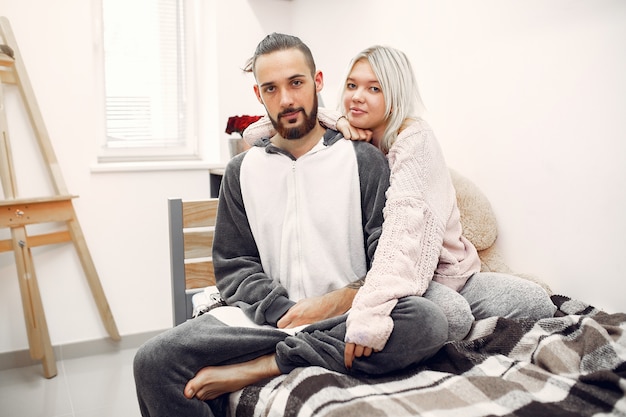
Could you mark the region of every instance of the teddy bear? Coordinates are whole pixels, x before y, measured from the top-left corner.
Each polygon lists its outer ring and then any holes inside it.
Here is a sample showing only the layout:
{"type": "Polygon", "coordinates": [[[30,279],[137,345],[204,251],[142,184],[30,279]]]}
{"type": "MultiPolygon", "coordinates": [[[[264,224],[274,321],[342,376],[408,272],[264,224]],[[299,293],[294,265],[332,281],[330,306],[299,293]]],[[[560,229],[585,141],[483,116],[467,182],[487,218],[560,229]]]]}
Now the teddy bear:
{"type": "Polygon", "coordinates": [[[509,268],[495,245],[497,237],[497,222],[491,205],[482,191],[469,179],[453,169],[449,169],[453,185],[456,191],[457,204],[460,211],[460,218],[463,230],[463,234],[477,249],[481,262],[481,272],[499,272],[517,276],[534,282],[541,286],[552,296],[552,291],[548,284],[536,277],[526,274],[516,273],[509,268]]]}

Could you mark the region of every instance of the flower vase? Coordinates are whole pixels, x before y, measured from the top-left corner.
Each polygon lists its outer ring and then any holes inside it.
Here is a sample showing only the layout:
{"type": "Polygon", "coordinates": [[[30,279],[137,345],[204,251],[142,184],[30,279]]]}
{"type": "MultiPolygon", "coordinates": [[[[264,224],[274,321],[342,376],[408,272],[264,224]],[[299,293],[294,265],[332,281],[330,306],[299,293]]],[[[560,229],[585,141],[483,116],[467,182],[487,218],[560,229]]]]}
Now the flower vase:
{"type": "Polygon", "coordinates": [[[233,136],[228,139],[229,143],[229,147],[230,157],[232,158],[242,152],[246,149],[244,139],[241,137],[237,137],[233,136]]]}

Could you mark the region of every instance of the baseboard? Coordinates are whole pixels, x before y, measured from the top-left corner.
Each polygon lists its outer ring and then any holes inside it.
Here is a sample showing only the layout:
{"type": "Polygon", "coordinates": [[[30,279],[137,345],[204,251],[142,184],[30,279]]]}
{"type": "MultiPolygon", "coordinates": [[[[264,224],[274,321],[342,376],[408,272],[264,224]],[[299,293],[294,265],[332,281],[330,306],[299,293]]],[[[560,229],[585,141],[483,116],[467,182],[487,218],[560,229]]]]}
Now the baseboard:
{"type": "MultiPolygon", "coordinates": [[[[123,336],[119,342],[114,341],[109,338],[93,340],[67,344],[63,345],[53,346],[55,357],[57,361],[68,359],[73,359],[88,356],[111,353],[121,350],[138,348],[146,341],[165,330],[155,331],[123,336]]],[[[10,369],[40,364],[40,361],[31,359],[29,350],[11,351],[10,352],[0,353],[0,370],[10,369]]]]}

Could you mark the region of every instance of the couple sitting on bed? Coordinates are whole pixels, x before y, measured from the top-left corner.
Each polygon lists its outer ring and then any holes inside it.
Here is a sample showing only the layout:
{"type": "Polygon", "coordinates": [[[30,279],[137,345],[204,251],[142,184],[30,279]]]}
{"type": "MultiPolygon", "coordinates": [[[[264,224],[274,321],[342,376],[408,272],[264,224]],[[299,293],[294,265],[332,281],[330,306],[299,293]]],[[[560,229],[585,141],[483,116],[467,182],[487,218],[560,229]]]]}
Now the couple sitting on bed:
{"type": "Polygon", "coordinates": [[[319,124],[317,97],[323,86],[323,74],[317,70],[309,48],[296,37],[273,33],[261,41],[245,69],[255,74],[254,93],[266,109],[271,124],[264,119],[248,130],[261,136],[252,148],[228,162],[221,187],[213,255],[217,287],[227,304],[238,307],[256,323],[274,326],[260,329],[228,326],[208,313],[159,335],[142,346],[135,357],[134,372],[142,416],[209,416],[219,410],[221,395],[301,366],[317,366],[352,375],[382,375],[418,364],[436,353],[446,341],[463,339],[476,319],[492,316],[544,318],[552,315],[555,309],[546,292],[536,284],[510,275],[480,273],[480,261],[473,245],[463,237],[455,193],[440,147],[428,125],[416,115],[419,98],[410,62],[402,52],[386,47],[371,47],[353,58],[343,89],[343,116],[319,113],[327,128],[319,124]],[[283,330],[305,325],[292,336],[283,330]]]}

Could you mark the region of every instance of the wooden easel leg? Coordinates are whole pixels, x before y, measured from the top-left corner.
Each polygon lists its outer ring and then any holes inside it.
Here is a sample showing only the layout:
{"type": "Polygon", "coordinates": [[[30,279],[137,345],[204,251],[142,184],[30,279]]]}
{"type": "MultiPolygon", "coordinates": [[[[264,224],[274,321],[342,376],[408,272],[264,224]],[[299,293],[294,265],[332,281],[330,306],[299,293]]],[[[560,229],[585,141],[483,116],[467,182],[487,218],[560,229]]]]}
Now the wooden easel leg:
{"type": "MultiPolygon", "coordinates": [[[[18,86],[43,158],[48,170],[56,196],[50,199],[35,199],[27,203],[23,202],[14,217],[9,213],[3,213],[1,226],[11,228],[12,232],[11,246],[15,253],[31,355],[35,359],[42,359],[45,376],[49,378],[57,374],[56,364],[46,322],[25,226],[27,224],[55,222],[66,222],[69,232],[79,256],[81,263],[104,325],[111,338],[117,341],[121,339],[107,301],[71,202],[69,208],[65,208],[66,201],[73,197],[69,196],[47,131],[15,39],[8,20],[4,17],[0,17],[0,37],[13,51],[12,59],[3,59],[0,83],[10,82],[18,86]],[[5,77],[5,72],[11,76],[5,77]]],[[[6,116],[4,109],[4,98],[0,84],[0,185],[10,204],[1,204],[5,207],[11,207],[18,195],[10,149],[6,116]]],[[[32,237],[31,242],[34,246],[68,241],[67,234],[55,233],[32,237]]],[[[6,241],[2,241],[1,251],[6,250],[6,241]]]]}
{"type": "Polygon", "coordinates": [[[93,261],[89,251],[81,228],[74,211],[73,219],[66,222],[87,279],[88,283],[97,306],[103,323],[108,333],[113,340],[117,341],[121,340],[117,327],[100,281],[93,261]]]}
{"type": "Polygon", "coordinates": [[[42,361],[45,378],[51,378],[57,375],[56,361],[50,338],[34,267],[25,227],[11,228],[14,253],[15,255],[25,320],[26,324],[31,356],[34,359],[42,361]]]}

